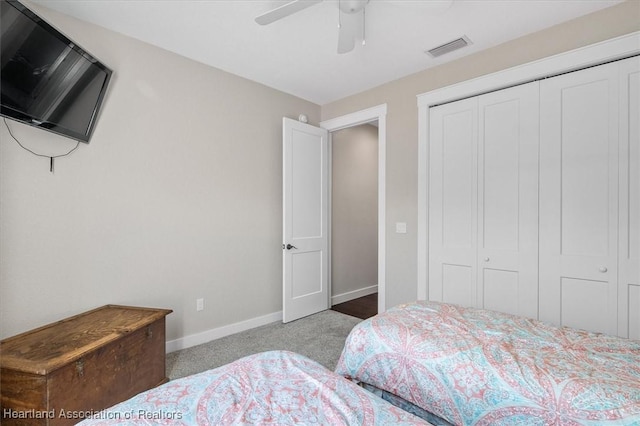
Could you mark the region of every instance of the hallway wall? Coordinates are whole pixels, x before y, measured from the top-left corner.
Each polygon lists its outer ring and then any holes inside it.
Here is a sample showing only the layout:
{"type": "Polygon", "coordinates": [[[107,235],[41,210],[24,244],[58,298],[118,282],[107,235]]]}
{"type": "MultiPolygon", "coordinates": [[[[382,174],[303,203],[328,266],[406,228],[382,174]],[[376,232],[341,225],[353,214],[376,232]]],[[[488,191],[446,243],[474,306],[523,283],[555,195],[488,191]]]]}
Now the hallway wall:
{"type": "Polygon", "coordinates": [[[378,219],[377,214],[378,192],[378,128],[372,125],[366,124],[337,131],[332,134],[332,269],[331,273],[333,298],[344,295],[345,299],[340,298],[336,303],[364,295],[360,291],[364,289],[369,292],[374,292],[377,285],[377,272],[378,262],[377,239],[378,219]]]}

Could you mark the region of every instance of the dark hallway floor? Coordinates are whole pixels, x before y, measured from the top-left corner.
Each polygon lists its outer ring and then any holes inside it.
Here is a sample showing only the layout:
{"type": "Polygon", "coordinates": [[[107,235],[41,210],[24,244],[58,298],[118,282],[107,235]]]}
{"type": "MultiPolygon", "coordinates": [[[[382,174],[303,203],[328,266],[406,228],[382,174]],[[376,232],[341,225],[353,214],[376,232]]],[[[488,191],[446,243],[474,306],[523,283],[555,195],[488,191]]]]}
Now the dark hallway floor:
{"type": "Polygon", "coordinates": [[[366,319],[377,314],[378,308],[378,294],[376,293],[369,295],[331,306],[331,309],[335,311],[362,319],[366,319]]]}

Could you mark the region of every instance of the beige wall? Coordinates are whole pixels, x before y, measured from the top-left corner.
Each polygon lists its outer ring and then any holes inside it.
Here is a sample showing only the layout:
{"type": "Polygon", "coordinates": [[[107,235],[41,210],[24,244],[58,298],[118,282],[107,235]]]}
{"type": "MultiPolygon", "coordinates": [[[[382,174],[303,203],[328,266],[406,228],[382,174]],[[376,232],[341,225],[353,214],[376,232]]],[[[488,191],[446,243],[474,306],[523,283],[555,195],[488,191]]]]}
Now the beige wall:
{"type": "Polygon", "coordinates": [[[337,296],[377,285],[378,252],[377,247],[378,226],[377,215],[378,191],[378,136],[377,127],[367,124],[332,132],[332,208],[331,225],[332,229],[331,250],[332,265],[331,275],[332,295],[337,296]]]}
{"type": "MultiPolygon", "coordinates": [[[[306,113],[313,124],[319,122],[319,106],[120,35],[39,7],[31,7],[114,70],[114,77],[91,143],[80,147],[72,155],[57,160],[55,174],[49,173],[49,159],[32,156],[10,139],[4,124],[0,124],[0,338],[108,303],[161,307],[175,310],[168,318],[168,340],[281,311],[281,274],[282,194],[281,119],[306,113]],[[205,298],[205,311],[195,312],[196,298],[205,298]]],[[[50,155],[65,151],[75,144],[61,137],[9,121],[12,131],[25,145],[50,155]]]]}
{"type": "MultiPolygon", "coordinates": [[[[322,107],[310,103],[86,23],[37,7],[32,8],[116,71],[91,144],[56,162],[56,174],[50,174],[48,159],[33,156],[16,145],[0,122],[0,338],[107,303],[155,306],[174,309],[168,320],[168,336],[170,340],[281,310],[281,118],[306,113],[313,123],[387,102],[387,306],[416,298],[417,134],[416,94],[640,29],[640,2],[631,1],[596,13],[322,107]],[[393,234],[394,222],[408,222],[408,234],[393,234]],[[205,298],[206,310],[195,312],[195,298],[205,298]]],[[[30,147],[52,156],[74,145],[57,136],[9,122],[17,137],[30,147]]]]}
{"type": "Polygon", "coordinates": [[[417,260],[416,256],[417,238],[417,183],[418,113],[416,95],[476,77],[640,30],[640,1],[630,0],[621,4],[521,38],[487,50],[407,77],[327,105],[322,106],[322,119],[326,120],[384,103],[388,105],[387,126],[387,143],[386,218],[387,222],[386,307],[417,299],[417,260]],[[407,222],[407,234],[394,234],[395,222],[407,222]]]}

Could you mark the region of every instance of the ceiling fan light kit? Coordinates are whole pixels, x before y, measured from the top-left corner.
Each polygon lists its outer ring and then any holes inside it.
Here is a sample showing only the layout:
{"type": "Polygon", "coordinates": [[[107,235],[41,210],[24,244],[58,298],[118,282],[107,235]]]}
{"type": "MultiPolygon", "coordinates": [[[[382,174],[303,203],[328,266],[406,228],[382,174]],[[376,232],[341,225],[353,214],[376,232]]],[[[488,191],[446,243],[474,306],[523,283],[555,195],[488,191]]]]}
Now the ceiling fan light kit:
{"type": "Polygon", "coordinates": [[[369,0],[339,0],[339,8],[341,12],[352,14],[364,10],[365,6],[369,3],[369,0]]]}

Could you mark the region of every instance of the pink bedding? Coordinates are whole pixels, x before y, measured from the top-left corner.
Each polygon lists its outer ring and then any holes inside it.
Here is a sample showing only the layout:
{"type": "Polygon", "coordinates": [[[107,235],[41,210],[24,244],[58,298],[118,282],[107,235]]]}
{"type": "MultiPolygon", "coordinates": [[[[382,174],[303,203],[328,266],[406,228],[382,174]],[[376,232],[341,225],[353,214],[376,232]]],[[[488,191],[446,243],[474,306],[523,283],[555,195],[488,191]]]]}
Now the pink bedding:
{"type": "Polygon", "coordinates": [[[84,426],[111,425],[291,425],[424,425],[428,423],[386,402],[302,355],[281,351],[272,351],[246,357],[216,369],[172,381],[143,393],[99,413],[79,424],[84,426]]]}
{"type": "Polygon", "coordinates": [[[336,370],[338,374],[376,387],[393,394],[456,425],[640,425],[640,342],[567,328],[558,328],[537,321],[489,311],[431,302],[418,302],[399,306],[359,324],[351,331],[336,370]]]}

